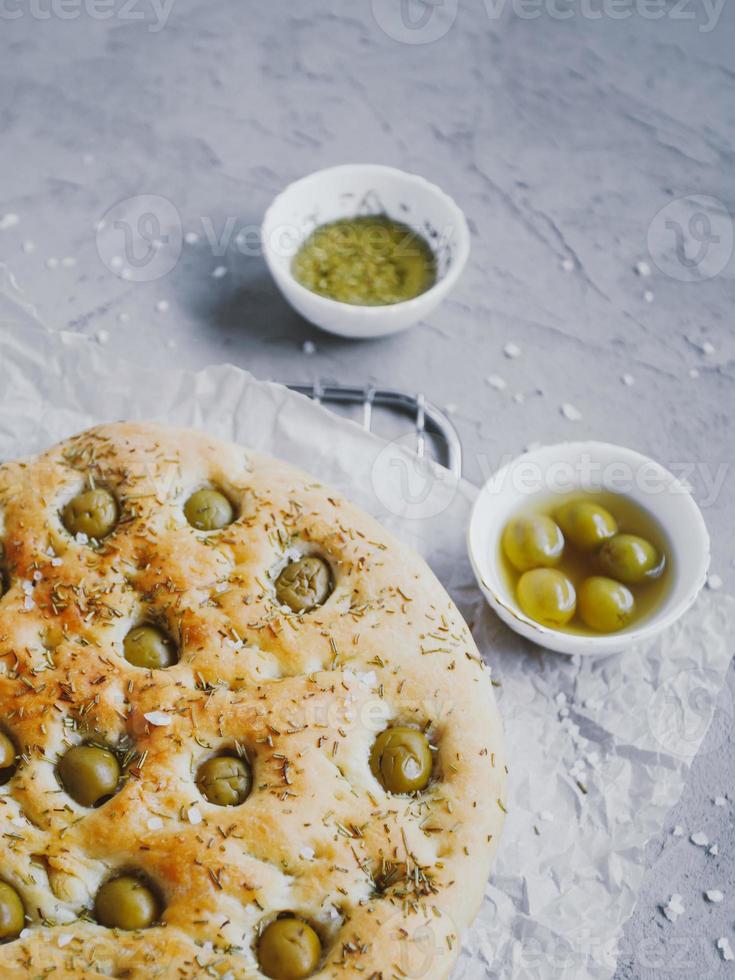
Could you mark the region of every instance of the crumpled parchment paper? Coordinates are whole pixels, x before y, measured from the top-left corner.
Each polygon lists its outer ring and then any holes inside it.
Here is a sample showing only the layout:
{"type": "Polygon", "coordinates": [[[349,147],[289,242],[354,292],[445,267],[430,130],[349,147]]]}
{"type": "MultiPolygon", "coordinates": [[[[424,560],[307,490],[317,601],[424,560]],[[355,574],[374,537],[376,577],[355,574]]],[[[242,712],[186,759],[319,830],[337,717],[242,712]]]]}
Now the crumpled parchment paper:
{"type": "Polygon", "coordinates": [[[505,724],[510,775],[510,811],[498,858],[480,913],[466,936],[455,979],[550,980],[611,977],[615,970],[617,938],[632,909],[645,870],[644,845],[662,826],[667,811],[680,797],[688,768],[708,728],[730,659],[729,640],[735,621],[735,599],[707,592],[681,622],[649,645],[615,657],[579,660],[544,652],[509,631],[485,605],[474,582],[465,549],[465,532],[475,491],[469,484],[452,482],[438,466],[420,465],[400,444],[386,444],[325,409],[274,384],[260,382],[234,366],[215,366],[193,373],[110,362],[103,347],[77,335],[46,332],[0,266],[0,459],[31,454],[98,421],[145,418],[204,428],[214,434],[277,455],[307,469],[366,508],[425,556],[469,620],[483,655],[492,667],[505,724]]]}

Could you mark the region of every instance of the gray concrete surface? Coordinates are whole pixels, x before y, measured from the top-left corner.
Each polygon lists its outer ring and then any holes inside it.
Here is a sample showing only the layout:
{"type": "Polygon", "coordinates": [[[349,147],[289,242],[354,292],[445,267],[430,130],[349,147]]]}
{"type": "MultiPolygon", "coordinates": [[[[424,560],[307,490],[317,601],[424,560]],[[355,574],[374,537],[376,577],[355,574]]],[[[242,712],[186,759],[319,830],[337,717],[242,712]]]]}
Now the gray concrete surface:
{"type": "MultiPolygon", "coordinates": [[[[229,360],[261,377],[381,382],[426,393],[452,409],[465,446],[467,476],[474,480],[530,443],[590,436],[631,445],[688,474],[714,537],[714,570],[733,591],[735,367],[733,221],[735,210],[735,7],[702,0],[446,0],[425,7],[386,0],[273,2],[114,0],[0,0],[0,253],[47,324],[106,341],[109,356],[184,367],[229,360]],[[269,199],[288,181],[327,164],[367,159],[421,172],[453,194],[471,219],[474,253],[458,289],[428,322],[403,335],[376,342],[349,342],[321,334],[288,310],[240,233],[258,224],[269,199]],[[121,206],[97,235],[98,221],[121,200],[140,195],[160,196],[161,229],[115,227],[121,206]],[[198,236],[168,273],[171,222],[198,236]],[[159,233],[170,238],[158,259],[146,260],[147,236],[159,233]],[[493,373],[508,382],[503,392],[486,383],[493,373]],[[509,341],[523,349],[516,359],[503,355],[509,341]],[[565,403],[582,413],[575,422],[562,413],[565,403]]],[[[714,807],[713,798],[735,792],[734,671],[680,806],[650,849],[651,871],[625,936],[617,978],[727,977],[734,973],[713,945],[720,935],[735,943],[735,840],[731,805],[714,807]],[[717,858],[669,833],[676,824],[719,843],[717,858]],[[666,924],[658,907],[677,891],[688,910],[675,925],[666,924]],[[708,904],[701,893],[711,887],[726,892],[722,905],[708,904]]]]}

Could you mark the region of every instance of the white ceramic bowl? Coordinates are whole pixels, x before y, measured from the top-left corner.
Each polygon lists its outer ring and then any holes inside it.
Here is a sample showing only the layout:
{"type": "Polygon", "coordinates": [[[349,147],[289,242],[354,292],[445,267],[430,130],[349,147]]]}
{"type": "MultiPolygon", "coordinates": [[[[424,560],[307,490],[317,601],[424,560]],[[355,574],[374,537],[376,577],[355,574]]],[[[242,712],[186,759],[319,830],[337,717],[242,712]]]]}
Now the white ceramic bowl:
{"type": "Polygon", "coordinates": [[[262,247],[267,264],[281,292],[294,309],[311,322],[330,332],[352,338],[379,337],[403,330],[429,315],[455,285],[466,263],[470,248],[470,236],[464,213],[449,196],[423,178],[391,167],[365,164],[349,164],[318,171],[287,186],[274,200],[266,212],[261,230],[262,247]],[[291,272],[292,259],[305,239],[320,225],[342,218],[382,213],[403,222],[427,238],[437,258],[437,281],[429,290],[411,300],[385,306],[360,306],[343,303],[319,295],[298,284],[291,272]]]}
{"type": "Polygon", "coordinates": [[[525,453],[497,471],[482,488],[474,506],[468,532],[469,555],[479,584],[490,605],[504,622],[519,634],[551,650],[565,654],[596,655],[617,652],[650,638],[677,620],[692,604],[705,583],[709,562],[709,536],[701,513],[688,490],[677,478],[657,462],[630,449],[599,442],[576,442],[549,446],[525,453]],[[613,634],[588,636],[566,633],[542,626],[523,614],[502,576],[499,557],[500,537],[507,521],[536,496],[541,500],[576,490],[605,490],[623,494],[650,512],[657,520],[668,539],[674,577],[672,585],[661,606],[639,623],[613,634]]]}

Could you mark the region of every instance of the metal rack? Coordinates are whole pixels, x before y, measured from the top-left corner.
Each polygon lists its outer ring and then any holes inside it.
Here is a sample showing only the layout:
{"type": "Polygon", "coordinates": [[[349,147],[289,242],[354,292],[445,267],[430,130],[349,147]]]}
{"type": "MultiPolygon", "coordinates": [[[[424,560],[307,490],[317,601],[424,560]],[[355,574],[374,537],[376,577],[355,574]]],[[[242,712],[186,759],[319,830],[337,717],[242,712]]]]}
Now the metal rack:
{"type": "Polygon", "coordinates": [[[421,393],[411,394],[395,389],[376,387],[372,385],[354,386],[318,381],[314,383],[303,383],[287,384],[288,388],[309,397],[321,404],[363,405],[362,424],[367,431],[372,431],[374,407],[378,406],[413,417],[416,436],[415,452],[421,459],[427,454],[427,435],[439,436],[444,448],[444,457],[437,460],[459,479],[462,471],[462,449],[458,433],[448,416],[421,393]]]}

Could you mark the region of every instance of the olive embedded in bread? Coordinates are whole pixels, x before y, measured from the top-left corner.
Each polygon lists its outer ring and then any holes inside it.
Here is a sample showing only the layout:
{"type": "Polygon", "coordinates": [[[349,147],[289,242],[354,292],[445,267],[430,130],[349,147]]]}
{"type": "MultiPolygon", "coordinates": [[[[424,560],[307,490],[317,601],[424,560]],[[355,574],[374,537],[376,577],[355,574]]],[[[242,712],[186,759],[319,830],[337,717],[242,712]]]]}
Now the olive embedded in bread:
{"type": "Polygon", "coordinates": [[[84,534],[89,538],[100,540],[109,534],[118,522],[119,512],[117,501],[111,492],[104,488],[98,487],[80,493],[66,504],[61,515],[65,528],[73,535],[84,534]]]}
{"type": "Polygon", "coordinates": [[[245,760],[236,756],[223,755],[213,757],[205,761],[199,768],[196,781],[200,791],[208,802],[221,806],[235,806],[241,804],[248,796],[251,790],[252,782],[251,769],[245,760]]]}
{"type": "Polygon", "coordinates": [[[96,920],[105,927],[131,930],[147,928],[156,921],[160,913],[157,899],[149,887],[132,875],[124,875],[107,881],[100,888],[95,899],[94,911],[96,920]]]}
{"type": "Polygon", "coordinates": [[[229,499],[220,491],[210,488],[204,488],[195,492],[189,497],[184,506],[184,513],[189,524],[198,530],[209,531],[220,529],[231,523],[234,518],[234,509],[229,499]]]}
{"type": "Polygon", "coordinates": [[[388,792],[395,794],[405,794],[415,792],[425,788],[431,776],[433,763],[431,750],[427,736],[422,731],[406,726],[395,726],[387,729],[378,735],[371,753],[370,764],[373,774],[388,792]]]}
{"type": "Polygon", "coordinates": [[[298,613],[307,612],[325,602],[332,590],[331,572],[328,564],[318,556],[310,555],[289,563],[280,573],[275,584],[278,600],[298,613]]]}
{"type": "Polygon", "coordinates": [[[14,771],[16,762],[16,749],[14,744],[10,738],[4,733],[0,731],[0,784],[6,782],[12,775],[14,771]]]}
{"type": "Polygon", "coordinates": [[[163,669],[173,665],[177,662],[177,655],[176,648],[172,640],[159,628],[150,624],[145,624],[134,628],[125,636],[123,643],[124,654],[127,661],[135,666],[151,669],[163,669]]]}
{"type": "Polygon", "coordinates": [[[505,527],[502,538],[503,549],[508,559],[514,567],[521,572],[540,567],[548,567],[557,564],[562,555],[564,547],[564,538],[560,528],[551,518],[543,515],[531,515],[512,519],[505,527]]]}
{"type": "Polygon", "coordinates": [[[260,936],[257,949],[259,968],[266,976],[275,980],[302,980],[313,974],[318,967],[322,952],[320,939],[314,929],[300,918],[294,917],[284,917],[275,920],[269,924],[260,936]]]}
{"type": "Polygon", "coordinates": [[[579,550],[592,551],[617,533],[617,524],[612,514],[605,508],[593,502],[584,500],[574,500],[563,505],[556,513],[556,519],[566,539],[579,550]]]}
{"type": "Polygon", "coordinates": [[[12,940],[17,937],[24,927],[24,907],[19,895],[13,887],[4,882],[0,881],[0,941],[12,940]]]}
{"type": "Polygon", "coordinates": [[[120,766],[114,753],[107,749],[89,745],[78,745],[70,748],[59,761],[59,776],[66,792],[81,806],[93,807],[116,791],[120,777],[120,766]]]}
{"type": "Polygon", "coordinates": [[[634,534],[617,534],[604,543],[599,553],[599,561],[602,568],[609,576],[627,584],[636,584],[656,578],[662,573],[664,566],[664,556],[647,540],[634,534]]]}

